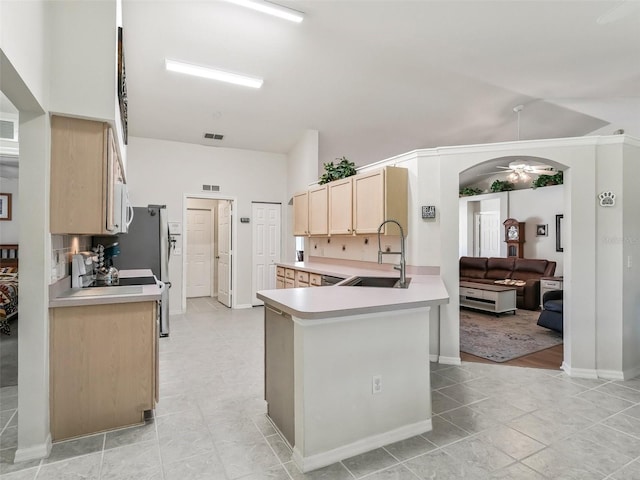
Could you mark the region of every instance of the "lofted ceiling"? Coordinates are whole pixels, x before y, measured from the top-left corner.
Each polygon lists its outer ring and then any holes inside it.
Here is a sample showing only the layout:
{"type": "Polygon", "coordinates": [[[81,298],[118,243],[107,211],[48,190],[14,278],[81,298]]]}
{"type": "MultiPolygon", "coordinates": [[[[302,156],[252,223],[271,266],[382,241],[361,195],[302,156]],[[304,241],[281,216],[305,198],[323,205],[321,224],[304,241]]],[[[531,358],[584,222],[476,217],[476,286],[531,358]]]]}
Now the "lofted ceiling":
{"type": "Polygon", "coordinates": [[[418,148],[486,143],[517,140],[518,130],[514,106],[521,104],[520,140],[580,136],[600,130],[609,134],[619,127],[640,137],[640,3],[633,1],[532,1],[280,0],[276,2],[306,13],[303,23],[295,24],[221,1],[122,0],[129,107],[129,135],[191,143],[283,153],[289,152],[307,129],[319,130],[319,163],[345,156],[360,166],[418,148]],[[265,78],[263,88],[256,90],[165,71],[165,57],[265,78]],[[205,131],[225,135],[222,141],[203,141],[205,131]]]}

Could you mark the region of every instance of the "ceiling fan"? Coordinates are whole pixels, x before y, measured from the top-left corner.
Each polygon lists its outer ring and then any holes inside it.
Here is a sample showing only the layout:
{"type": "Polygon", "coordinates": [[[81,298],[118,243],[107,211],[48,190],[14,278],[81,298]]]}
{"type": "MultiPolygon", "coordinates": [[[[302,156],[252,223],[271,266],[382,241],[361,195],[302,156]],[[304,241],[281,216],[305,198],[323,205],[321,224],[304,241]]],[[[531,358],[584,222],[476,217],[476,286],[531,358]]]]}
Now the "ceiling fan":
{"type": "Polygon", "coordinates": [[[526,181],[530,180],[532,175],[554,175],[559,172],[550,165],[538,164],[531,164],[521,161],[512,161],[506,166],[496,166],[496,168],[500,170],[482,174],[480,175],[491,175],[504,174],[508,175],[508,179],[511,181],[526,181]]]}

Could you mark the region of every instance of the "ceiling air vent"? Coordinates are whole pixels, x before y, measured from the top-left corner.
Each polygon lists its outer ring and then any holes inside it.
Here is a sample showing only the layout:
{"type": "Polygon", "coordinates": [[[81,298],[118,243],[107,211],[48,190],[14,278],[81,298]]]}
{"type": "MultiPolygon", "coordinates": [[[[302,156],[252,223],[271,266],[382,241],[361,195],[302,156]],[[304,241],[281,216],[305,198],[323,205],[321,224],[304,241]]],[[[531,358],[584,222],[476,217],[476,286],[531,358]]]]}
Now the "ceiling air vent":
{"type": "Polygon", "coordinates": [[[220,187],[217,185],[202,185],[202,190],[205,191],[211,191],[218,192],[220,191],[220,187]]]}
{"type": "Polygon", "coordinates": [[[205,133],[204,136],[205,139],[214,140],[223,140],[224,136],[225,135],[213,133],[205,133]]]}

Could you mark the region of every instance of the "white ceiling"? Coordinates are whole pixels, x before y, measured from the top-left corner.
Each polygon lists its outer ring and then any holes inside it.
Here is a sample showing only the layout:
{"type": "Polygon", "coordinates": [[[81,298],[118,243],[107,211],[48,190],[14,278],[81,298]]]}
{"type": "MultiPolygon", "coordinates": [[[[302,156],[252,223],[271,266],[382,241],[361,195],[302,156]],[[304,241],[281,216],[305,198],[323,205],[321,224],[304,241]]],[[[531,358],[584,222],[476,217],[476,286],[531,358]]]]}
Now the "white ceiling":
{"type": "Polygon", "coordinates": [[[221,1],[123,0],[123,14],[129,105],[129,135],[204,144],[204,131],[225,134],[218,146],[287,153],[308,129],[319,130],[321,163],[345,155],[359,166],[418,148],[517,140],[517,120],[513,106],[523,104],[520,139],[581,136],[605,127],[640,134],[640,2],[602,1],[524,1],[284,0],[276,2],[306,13],[304,22],[295,24],[221,1]],[[263,88],[256,90],[164,71],[165,57],[265,78],[263,88]]]}

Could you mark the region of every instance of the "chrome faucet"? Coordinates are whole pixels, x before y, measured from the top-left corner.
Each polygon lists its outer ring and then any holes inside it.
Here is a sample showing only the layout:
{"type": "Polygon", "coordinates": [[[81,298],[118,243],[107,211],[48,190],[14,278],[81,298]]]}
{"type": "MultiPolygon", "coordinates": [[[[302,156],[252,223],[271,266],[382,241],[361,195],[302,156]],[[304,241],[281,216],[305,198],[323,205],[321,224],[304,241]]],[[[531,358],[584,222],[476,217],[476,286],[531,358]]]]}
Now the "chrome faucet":
{"type": "Polygon", "coordinates": [[[400,271],[400,282],[399,286],[405,289],[407,284],[406,279],[406,270],[405,247],[405,238],[402,226],[395,220],[384,220],[377,229],[378,248],[379,246],[378,255],[378,263],[382,264],[382,255],[389,254],[398,254],[401,256],[399,265],[395,265],[393,268],[400,271]],[[382,228],[387,223],[394,223],[399,227],[401,239],[401,252],[388,252],[382,250],[380,237],[382,228]]]}

